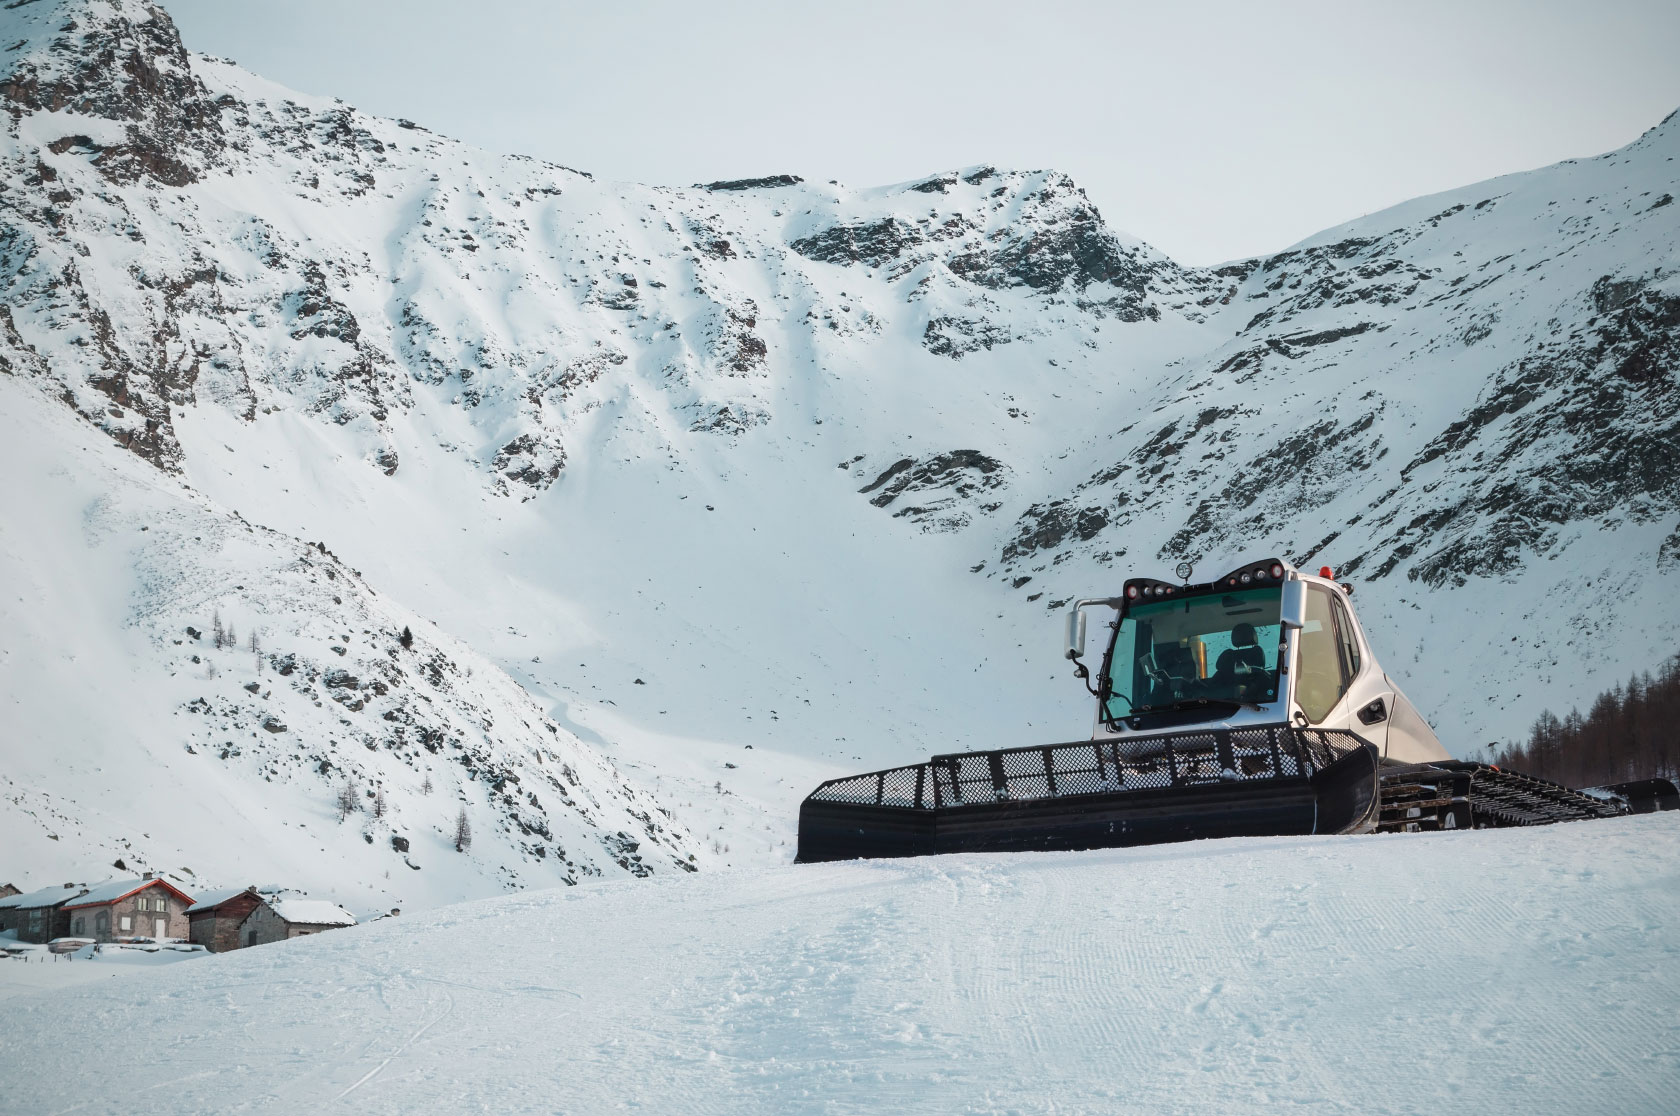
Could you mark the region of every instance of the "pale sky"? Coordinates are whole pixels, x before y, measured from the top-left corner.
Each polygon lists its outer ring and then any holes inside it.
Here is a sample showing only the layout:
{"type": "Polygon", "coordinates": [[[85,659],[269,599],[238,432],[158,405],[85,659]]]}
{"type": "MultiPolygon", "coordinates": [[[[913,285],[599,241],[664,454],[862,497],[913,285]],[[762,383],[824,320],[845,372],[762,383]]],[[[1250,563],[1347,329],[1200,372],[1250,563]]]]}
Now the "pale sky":
{"type": "Polygon", "coordinates": [[[531,155],[613,178],[672,185],[787,172],[857,186],[883,185],[970,163],[1066,170],[1082,185],[1109,223],[1192,265],[1278,250],[1323,228],[1421,194],[1622,146],[1680,106],[1680,4],[1667,0],[1434,0],[1148,3],[857,0],[820,4],[624,0],[589,3],[507,0],[164,0],[190,49],[223,56],[299,92],[339,97],[368,112],[407,119],[493,151],[531,155]]]}

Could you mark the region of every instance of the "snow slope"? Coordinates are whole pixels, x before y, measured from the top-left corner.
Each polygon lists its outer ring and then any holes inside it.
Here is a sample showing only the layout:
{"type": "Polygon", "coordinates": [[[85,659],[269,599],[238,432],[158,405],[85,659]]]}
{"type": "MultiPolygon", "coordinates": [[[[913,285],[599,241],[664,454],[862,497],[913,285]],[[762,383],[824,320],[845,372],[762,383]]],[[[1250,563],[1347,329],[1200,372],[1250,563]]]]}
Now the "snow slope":
{"type": "Polygon", "coordinates": [[[6,764],[0,771],[0,849],[11,874],[102,879],[113,861],[165,873],[191,895],[217,882],[311,885],[367,911],[614,873],[693,870],[700,843],[603,758],[555,723],[502,671],[373,589],[336,556],[248,522],[128,454],[13,378],[0,376],[0,472],[30,482],[8,486],[0,528],[0,625],[4,630],[6,764]],[[465,810],[476,851],[455,851],[455,823],[465,810]],[[232,647],[212,646],[216,619],[244,636],[232,647]],[[344,818],[338,799],[348,787],[357,808],[344,818]],[[398,643],[405,626],[413,631],[413,647],[398,643]]]}
{"type": "Polygon", "coordinates": [[[1491,1112],[1670,1113],[1677,1081],[1680,822],[1671,814],[1543,828],[1393,837],[1218,841],[1142,850],[946,858],[769,869],[523,893],[211,958],[89,988],[10,998],[0,1016],[0,1097],[29,1097],[31,1111],[70,1111],[118,1086],[143,1111],[409,1111],[770,1113],[1491,1112]],[[102,1020],[98,1064],[62,1036],[90,1014],[102,1020]]]}
{"type": "MultiPolygon", "coordinates": [[[[1521,733],[1540,708],[1566,709],[1672,651],[1680,522],[1678,119],[1620,151],[1405,204],[1265,258],[1189,270],[1108,226],[1065,173],[975,166],[869,190],[778,176],[675,190],[604,181],[565,167],[491,155],[326,98],[303,97],[184,47],[163,10],[145,0],[40,0],[1,11],[0,144],[0,368],[22,469],[63,468],[62,485],[0,490],[11,575],[28,586],[0,638],[0,699],[21,715],[0,743],[7,794],[32,812],[6,824],[17,876],[97,878],[120,850],[224,884],[292,883],[320,892],[402,867],[386,831],[327,821],[343,765],[306,774],[305,759],[356,756],[360,789],[422,777],[418,752],[393,762],[386,712],[465,738],[512,724],[592,753],[594,794],[616,786],[676,843],[646,863],[718,865],[786,860],[795,804],[821,777],[946,751],[1084,736],[1091,710],[1058,656],[1057,606],[1190,556],[1204,574],[1257,551],[1334,565],[1360,582],[1358,603],[1386,663],[1460,756],[1521,733]],[[86,839],[52,841],[63,819],[103,816],[123,801],[107,743],[138,727],[137,778],[273,819],[274,880],[200,810],[79,823],[86,839]],[[219,529],[173,528],[174,547],[92,550],[80,512],[118,474],[206,509],[219,529]],[[300,655],[315,698],[233,674],[247,664],[217,659],[217,692],[186,684],[180,628],[204,629],[206,607],[300,655]],[[423,685],[371,703],[360,689],[404,623],[476,682],[445,716],[423,685]],[[100,630],[99,677],[170,678],[103,708],[56,639],[100,630]],[[288,701],[289,760],[250,735],[258,701],[288,701]],[[196,587],[138,627],[127,585],[161,581],[196,587]],[[229,743],[229,780],[187,774],[185,744],[229,743]],[[246,570],[290,571],[280,593],[246,570]]],[[[529,800],[457,760],[452,770],[500,836],[475,846],[470,874],[420,889],[435,900],[568,872],[530,832],[529,800]]],[[[599,844],[648,829],[613,820],[581,837],[602,871],[630,858],[599,844]]],[[[420,829],[442,851],[452,811],[428,806],[420,829]]]]}

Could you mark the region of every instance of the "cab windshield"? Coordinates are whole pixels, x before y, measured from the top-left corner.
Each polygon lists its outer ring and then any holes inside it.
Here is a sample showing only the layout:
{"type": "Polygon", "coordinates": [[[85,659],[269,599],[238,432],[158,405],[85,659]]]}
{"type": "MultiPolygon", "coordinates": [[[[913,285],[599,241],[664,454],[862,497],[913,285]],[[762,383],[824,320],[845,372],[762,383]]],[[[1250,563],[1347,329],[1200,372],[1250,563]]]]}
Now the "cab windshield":
{"type": "Polygon", "coordinates": [[[1212,715],[1229,711],[1227,707],[1262,704],[1277,700],[1281,633],[1281,586],[1274,585],[1129,605],[1117,629],[1106,680],[1105,719],[1112,721],[1137,715],[1207,707],[1212,715]]]}

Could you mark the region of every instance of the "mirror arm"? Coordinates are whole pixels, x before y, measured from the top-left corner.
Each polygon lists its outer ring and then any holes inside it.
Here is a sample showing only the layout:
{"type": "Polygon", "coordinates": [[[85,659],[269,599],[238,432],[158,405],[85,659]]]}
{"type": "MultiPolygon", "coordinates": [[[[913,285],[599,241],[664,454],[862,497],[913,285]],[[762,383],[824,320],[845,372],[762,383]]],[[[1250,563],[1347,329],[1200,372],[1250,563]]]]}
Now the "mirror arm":
{"type": "Polygon", "coordinates": [[[1104,696],[1100,689],[1091,685],[1089,679],[1090,673],[1087,667],[1079,658],[1070,656],[1074,664],[1074,672],[1076,677],[1084,683],[1085,687],[1092,696],[1101,700],[1104,696]]]}

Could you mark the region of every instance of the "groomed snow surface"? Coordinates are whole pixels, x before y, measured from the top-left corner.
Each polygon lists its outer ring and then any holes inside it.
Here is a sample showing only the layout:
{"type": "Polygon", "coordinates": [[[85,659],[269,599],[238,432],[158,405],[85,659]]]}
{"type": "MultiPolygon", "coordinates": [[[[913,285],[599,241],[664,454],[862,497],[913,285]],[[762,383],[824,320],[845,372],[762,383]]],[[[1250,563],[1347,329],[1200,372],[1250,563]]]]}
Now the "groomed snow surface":
{"type": "Polygon", "coordinates": [[[74,988],[11,998],[0,1017],[0,1097],[40,1113],[121,1107],[141,1112],[872,1113],[1358,1112],[1363,1113],[1673,1113],[1680,1088],[1680,820],[1671,814],[1536,829],[1357,838],[1238,840],[1073,854],[981,855],[758,869],[589,885],[478,901],[74,988]]]}

